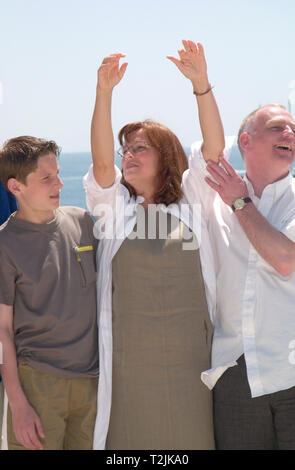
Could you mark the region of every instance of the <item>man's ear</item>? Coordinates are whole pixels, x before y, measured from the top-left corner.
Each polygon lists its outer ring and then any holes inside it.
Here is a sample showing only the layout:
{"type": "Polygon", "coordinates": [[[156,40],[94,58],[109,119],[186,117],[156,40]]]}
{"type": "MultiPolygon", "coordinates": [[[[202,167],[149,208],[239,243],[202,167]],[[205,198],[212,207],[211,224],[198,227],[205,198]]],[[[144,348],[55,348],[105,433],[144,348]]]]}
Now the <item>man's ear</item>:
{"type": "Polygon", "coordinates": [[[10,192],[15,196],[17,197],[20,193],[21,191],[21,187],[22,183],[18,181],[18,180],[14,178],[10,178],[7,182],[7,187],[10,192]]]}
{"type": "Polygon", "coordinates": [[[239,140],[240,146],[242,150],[247,150],[251,144],[252,140],[252,136],[247,132],[245,131],[240,135],[240,139],[239,140]]]}

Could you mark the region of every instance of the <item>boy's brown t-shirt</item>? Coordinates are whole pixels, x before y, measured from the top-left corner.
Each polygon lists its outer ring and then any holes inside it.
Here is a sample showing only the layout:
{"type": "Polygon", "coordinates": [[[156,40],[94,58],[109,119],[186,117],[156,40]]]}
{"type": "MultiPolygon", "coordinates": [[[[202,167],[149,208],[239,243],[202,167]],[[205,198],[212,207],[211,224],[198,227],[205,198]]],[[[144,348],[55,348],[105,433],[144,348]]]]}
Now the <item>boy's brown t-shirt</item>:
{"type": "Polygon", "coordinates": [[[61,377],[89,377],[98,375],[98,345],[96,295],[96,277],[95,258],[97,242],[93,234],[93,220],[85,210],[74,207],[62,207],[57,209],[55,220],[45,224],[35,224],[17,218],[13,215],[0,227],[0,303],[13,306],[15,343],[18,361],[24,361],[43,372],[61,377]]]}

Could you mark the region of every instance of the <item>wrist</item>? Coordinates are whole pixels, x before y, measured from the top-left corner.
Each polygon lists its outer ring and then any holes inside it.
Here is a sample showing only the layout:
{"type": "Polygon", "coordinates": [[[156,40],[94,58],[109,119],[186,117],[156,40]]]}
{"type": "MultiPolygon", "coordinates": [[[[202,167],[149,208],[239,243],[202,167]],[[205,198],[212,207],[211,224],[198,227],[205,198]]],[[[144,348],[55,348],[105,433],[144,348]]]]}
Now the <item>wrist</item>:
{"type": "Polygon", "coordinates": [[[236,213],[241,211],[252,202],[251,198],[248,196],[242,196],[238,198],[237,198],[232,202],[231,207],[233,211],[234,212],[236,213]]]}
{"type": "Polygon", "coordinates": [[[98,85],[100,84],[97,84],[96,91],[96,96],[99,97],[104,97],[108,98],[112,96],[113,88],[103,88],[98,85]]]}
{"type": "Polygon", "coordinates": [[[19,393],[17,397],[8,397],[9,406],[10,406],[12,412],[17,412],[27,406],[29,403],[22,390],[22,393],[19,393]]]}
{"type": "Polygon", "coordinates": [[[197,77],[192,80],[191,81],[194,92],[199,93],[204,93],[207,89],[211,87],[211,85],[208,79],[207,75],[205,76],[197,77]]]}
{"type": "Polygon", "coordinates": [[[2,377],[3,381],[4,387],[6,391],[7,397],[10,407],[12,410],[16,410],[23,407],[28,401],[26,396],[24,392],[18,377],[18,375],[12,379],[8,379],[4,373],[2,377]]]}

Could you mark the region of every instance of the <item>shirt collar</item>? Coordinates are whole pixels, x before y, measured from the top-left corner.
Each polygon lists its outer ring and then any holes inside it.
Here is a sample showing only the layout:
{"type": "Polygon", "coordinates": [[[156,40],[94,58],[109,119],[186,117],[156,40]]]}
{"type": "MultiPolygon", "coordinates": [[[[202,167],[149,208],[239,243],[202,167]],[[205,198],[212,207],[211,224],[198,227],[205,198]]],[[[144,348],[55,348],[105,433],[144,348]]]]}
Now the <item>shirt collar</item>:
{"type": "MultiPolygon", "coordinates": [[[[291,173],[288,173],[288,175],[282,179],[266,186],[263,191],[262,194],[261,198],[266,195],[269,197],[269,196],[273,196],[273,200],[274,202],[278,200],[283,194],[283,193],[291,187],[292,189],[293,179],[291,173]]],[[[259,199],[255,195],[253,186],[250,180],[248,179],[246,174],[245,173],[244,179],[247,185],[249,192],[249,197],[254,198],[259,199]]]]}
{"type": "Polygon", "coordinates": [[[135,196],[132,197],[133,199],[132,203],[133,201],[135,204],[139,204],[144,202],[144,200],[145,200],[143,196],[138,196],[135,198],[133,197],[135,196]]]}

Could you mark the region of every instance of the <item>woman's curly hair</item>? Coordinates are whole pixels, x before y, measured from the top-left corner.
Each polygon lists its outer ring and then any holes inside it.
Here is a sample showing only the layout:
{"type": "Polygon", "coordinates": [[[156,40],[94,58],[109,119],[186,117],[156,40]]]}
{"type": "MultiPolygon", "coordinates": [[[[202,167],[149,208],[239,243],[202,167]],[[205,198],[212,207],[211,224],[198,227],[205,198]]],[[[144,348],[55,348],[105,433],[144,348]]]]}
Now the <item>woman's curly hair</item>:
{"type": "MultiPolygon", "coordinates": [[[[118,136],[121,147],[128,141],[128,136],[132,133],[141,129],[145,131],[150,144],[158,150],[160,156],[159,169],[159,185],[154,195],[154,200],[155,204],[164,204],[167,206],[172,203],[176,203],[182,198],[183,194],[181,185],[183,172],[188,168],[188,160],[183,148],[175,134],[165,126],[156,122],[148,120],[148,121],[130,123],[124,126],[120,131],[118,136]]],[[[121,183],[128,188],[130,195],[137,196],[135,189],[126,181],[123,173],[121,183]]]]}

